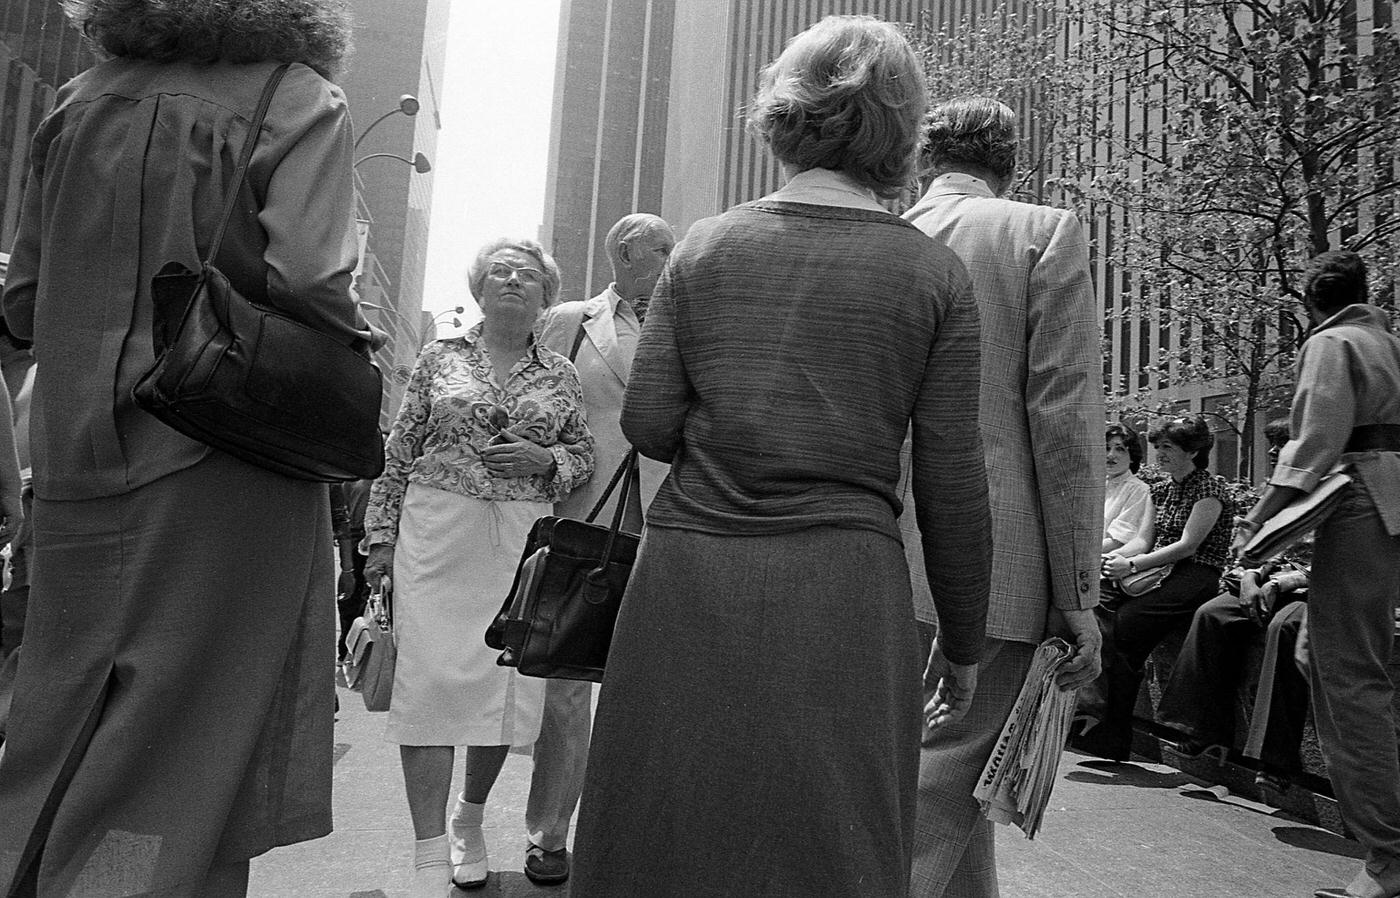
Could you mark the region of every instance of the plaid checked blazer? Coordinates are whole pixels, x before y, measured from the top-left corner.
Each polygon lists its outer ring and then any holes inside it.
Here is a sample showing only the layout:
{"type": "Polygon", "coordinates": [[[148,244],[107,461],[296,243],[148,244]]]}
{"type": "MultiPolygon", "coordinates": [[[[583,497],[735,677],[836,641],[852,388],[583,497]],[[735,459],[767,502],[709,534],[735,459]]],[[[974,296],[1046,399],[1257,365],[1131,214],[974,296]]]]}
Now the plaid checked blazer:
{"type": "MultiPolygon", "coordinates": [[[[1098,603],[1104,487],[1103,401],[1100,323],[1082,230],[1073,212],[997,198],[983,181],[958,172],[939,177],[905,218],[958,254],[970,273],[981,313],[982,361],[980,428],[987,459],[993,529],[993,566],[987,637],[1035,643],[1044,638],[1050,607],[1082,610],[1098,603]]],[[[916,616],[926,622],[937,622],[920,555],[909,478],[904,477],[902,526],[914,589],[916,616]]]]}

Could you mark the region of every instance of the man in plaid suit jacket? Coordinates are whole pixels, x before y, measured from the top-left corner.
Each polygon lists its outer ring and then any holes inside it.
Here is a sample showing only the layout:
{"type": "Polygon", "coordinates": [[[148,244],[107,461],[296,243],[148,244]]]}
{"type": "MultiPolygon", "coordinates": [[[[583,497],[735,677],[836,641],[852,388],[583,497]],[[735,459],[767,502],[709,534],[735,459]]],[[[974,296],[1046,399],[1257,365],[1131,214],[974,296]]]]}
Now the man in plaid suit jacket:
{"type": "MultiPolygon", "coordinates": [[[[957,254],[971,273],[982,324],[981,434],[986,451],[993,520],[993,577],[984,656],[971,710],[960,722],[924,732],[911,893],[916,898],[996,896],[997,888],[992,825],[982,816],[972,791],[1027,674],[1034,650],[1052,628],[1067,630],[1079,650],[1059,679],[1063,689],[1091,682],[1099,670],[1100,635],[1092,611],[1098,600],[1104,484],[1103,402],[1099,324],[1085,241],[1073,212],[999,198],[1011,183],[1018,138],[1014,112],[995,100],[976,98],[936,106],[929,116],[925,195],[904,217],[957,254]]],[[[920,629],[937,622],[917,551],[910,556],[920,629]]],[[[905,490],[904,530],[915,533],[911,494],[905,490]]]]}

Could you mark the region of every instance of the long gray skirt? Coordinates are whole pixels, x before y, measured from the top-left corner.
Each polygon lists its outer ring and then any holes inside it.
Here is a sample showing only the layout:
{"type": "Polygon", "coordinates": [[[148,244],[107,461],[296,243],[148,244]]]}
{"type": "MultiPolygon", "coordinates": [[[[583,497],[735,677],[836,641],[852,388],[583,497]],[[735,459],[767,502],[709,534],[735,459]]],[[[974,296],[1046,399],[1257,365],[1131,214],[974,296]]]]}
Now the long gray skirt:
{"type": "Polygon", "coordinates": [[[599,700],[575,847],[574,898],[768,896],[904,898],[907,889],[918,770],[922,668],[901,544],[872,531],[825,527],[763,537],[727,537],[649,526],[621,611],[599,700]]]}
{"type": "Polygon", "coordinates": [[[6,893],[21,863],[37,857],[37,895],[100,896],[194,895],[211,867],[245,860],[272,847],[329,833],[333,719],[334,601],[329,507],[325,485],[288,479],[215,452],[205,461],[122,495],[85,501],[35,503],[36,548],[29,615],[0,779],[0,893],[6,893]]]}

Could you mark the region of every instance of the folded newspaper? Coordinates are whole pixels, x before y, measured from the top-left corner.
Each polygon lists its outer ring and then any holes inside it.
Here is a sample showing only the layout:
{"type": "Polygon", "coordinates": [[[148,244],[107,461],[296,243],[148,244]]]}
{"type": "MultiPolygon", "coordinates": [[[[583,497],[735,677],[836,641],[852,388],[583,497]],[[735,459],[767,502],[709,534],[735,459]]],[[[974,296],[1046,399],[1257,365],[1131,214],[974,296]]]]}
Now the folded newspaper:
{"type": "Polygon", "coordinates": [[[1067,738],[1076,705],[1076,693],[1061,691],[1054,682],[1057,671],[1073,654],[1073,648],[1061,638],[1050,638],[1037,648],[1025,682],[974,792],[986,817],[993,822],[1017,825],[1031,840],[1036,836],[1057,775],[1059,760],[1067,738]]]}

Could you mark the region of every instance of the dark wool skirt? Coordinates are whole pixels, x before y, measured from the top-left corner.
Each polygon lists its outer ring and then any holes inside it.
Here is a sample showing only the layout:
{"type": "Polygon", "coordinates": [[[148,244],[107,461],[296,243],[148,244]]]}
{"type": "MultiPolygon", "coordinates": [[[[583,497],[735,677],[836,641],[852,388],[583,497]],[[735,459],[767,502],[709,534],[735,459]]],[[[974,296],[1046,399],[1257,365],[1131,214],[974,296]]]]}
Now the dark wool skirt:
{"type": "Polygon", "coordinates": [[[907,889],[918,769],[922,668],[903,551],[898,541],[871,531],[825,527],[761,537],[727,537],[649,526],[618,621],[599,702],[575,846],[574,898],[782,896],[904,898],[907,889]]]}
{"type": "Polygon", "coordinates": [[[333,719],[334,597],[326,485],[290,480],[217,453],[196,465],[124,494],[95,500],[35,503],[36,548],[28,622],[0,778],[0,894],[7,894],[18,871],[36,864],[38,896],[182,896],[195,894],[212,866],[243,861],[272,847],[329,833],[333,719]]]}

